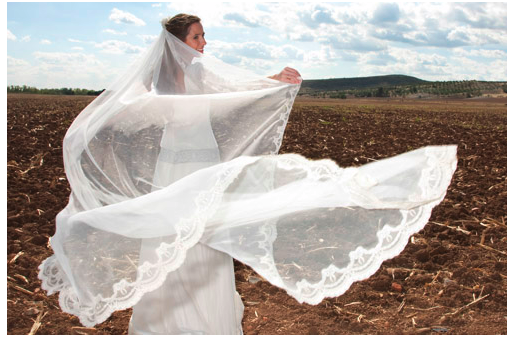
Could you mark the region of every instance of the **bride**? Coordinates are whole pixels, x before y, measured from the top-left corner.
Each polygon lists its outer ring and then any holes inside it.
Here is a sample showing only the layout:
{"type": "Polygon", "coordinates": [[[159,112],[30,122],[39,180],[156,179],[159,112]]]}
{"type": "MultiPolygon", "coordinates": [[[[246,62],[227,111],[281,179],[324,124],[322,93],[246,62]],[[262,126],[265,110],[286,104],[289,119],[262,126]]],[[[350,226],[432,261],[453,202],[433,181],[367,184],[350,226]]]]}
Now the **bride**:
{"type": "MultiPolygon", "coordinates": [[[[240,334],[244,307],[240,297],[235,288],[233,261],[229,255],[209,247],[202,243],[198,243],[189,250],[182,266],[174,272],[169,273],[164,284],[153,292],[147,294],[134,306],[128,333],[137,334],[240,334]]],[[[200,123],[182,128],[166,125],[155,175],[155,185],[166,186],[183,177],[197,170],[220,162],[218,146],[213,136],[209,120],[201,119],[200,123]],[[166,161],[164,155],[178,155],[187,151],[192,154],[192,159],[188,162],[166,161]],[[196,144],[192,139],[195,134],[196,144]]],[[[199,18],[193,15],[179,14],[165,22],[165,29],[193,49],[203,54],[206,43],[204,30],[199,18]]],[[[300,83],[299,74],[295,69],[285,68],[281,73],[270,77],[286,83],[300,83]]],[[[140,258],[141,263],[152,256],[159,241],[153,240],[143,246],[140,258]]],[[[178,69],[174,77],[174,87],[181,86],[180,91],[187,94],[192,94],[197,90],[185,87],[184,76],[178,69]]],[[[171,83],[171,77],[164,77],[169,88],[171,83]]],[[[171,62],[168,57],[164,67],[171,62]]]]}
{"type": "Polygon", "coordinates": [[[341,295],[356,281],[367,278],[377,270],[383,261],[400,253],[411,235],[424,227],[434,207],[443,199],[456,166],[456,146],[430,146],[356,168],[340,168],[331,160],[310,161],[299,155],[277,155],[290,111],[301,82],[299,72],[288,67],[268,79],[228,65],[204,53],[204,33],[199,17],[181,14],[163,22],[164,29],[154,44],[124,75],[97,98],[76,118],[65,136],[63,149],[65,168],[72,189],[69,204],[56,218],[56,233],[50,242],[55,253],[41,264],[39,277],[48,293],[60,292],[60,305],[64,311],[78,316],[86,327],[105,321],[114,311],[134,307],[128,333],[139,334],[240,334],[243,305],[235,287],[232,258],[247,264],[268,281],[286,291],[301,303],[318,304],[323,298],[341,295]]]}

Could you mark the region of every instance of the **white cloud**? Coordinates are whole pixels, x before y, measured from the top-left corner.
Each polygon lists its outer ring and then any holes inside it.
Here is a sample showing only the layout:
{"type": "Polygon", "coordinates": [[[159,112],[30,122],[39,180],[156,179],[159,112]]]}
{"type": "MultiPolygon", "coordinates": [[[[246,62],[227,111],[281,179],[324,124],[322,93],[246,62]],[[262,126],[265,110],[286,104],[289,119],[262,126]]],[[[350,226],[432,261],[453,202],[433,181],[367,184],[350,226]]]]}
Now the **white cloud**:
{"type": "Polygon", "coordinates": [[[7,30],[7,40],[11,40],[15,41],[17,38],[8,28],[7,30]]]}
{"type": "MultiPolygon", "coordinates": [[[[256,26],[266,26],[271,17],[269,12],[264,11],[257,3],[249,2],[232,2],[230,6],[226,6],[221,3],[216,1],[204,2],[202,7],[199,3],[183,1],[185,2],[172,2],[167,5],[167,14],[182,13],[191,13],[201,18],[202,22],[205,27],[219,27],[240,26],[246,26],[251,27],[256,26]]],[[[269,3],[265,3],[262,8],[274,6],[269,3]]]]}
{"type": "Polygon", "coordinates": [[[83,51],[84,49],[83,47],[79,46],[75,46],[70,49],[78,51],[83,51]]]}
{"type": "Polygon", "coordinates": [[[457,4],[453,3],[446,17],[451,21],[454,21],[460,24],[465,24],[473,28],[494,29],[507,29],[507,12],[505,3],[471,3],[457,4]]]}
{"type": "Polygon", "coordinates": [[[104,29],[103,32],[115,35],[127,35],[127,32],[119,31],[121,32],[111,29],[104,29]]]}
{"type": "Polygon", "coordinates": [[[223,16],[223,19],[226,20],[249,27],[259,27],[259,24],[253,20],[252,20],[248,18],[244,15],[239,13],[233,12],[232,13],[228,13],[223,16]]]}
{"type": "Polygon", "coordinates": [[[22,43],[23,42],[29,42],[31,38],[30,39],[30,35],[27,35],[21,38],[22,43]]]}
{"type": "Polygon", "coordinates": [[[284,45],[279,47],[275,47],[272,51],[272,56],[274,59],[303,60],[304,58],[304,51],[300,49],[293,45],[284,45]]]}
{"type": "Polygon", "coordinates": [[[318,28],[321,24],[329,25],[333,25],[340,24],[333,17],[333,10],[325,6],[319,4],[317,5],[313,5],[310,7],[298,12],[299,19],[310,28],[314,29],[318,28]]]}
{"type": "Polygon", "coordinates": [[[306,42],[311,42],[315,40],[316,38],[314,35],[309,32],[296,32],[294,33],[289,33],[288,35],[288,39],[293,41],[306,42]]]}
{"type": "Polygon", "coordinates": [[[469,79],[473,79],[495,81],[507,81],[507,69],[506,61],[502,60],[495,60],[488,64],[484,63],[465,57],[460,57],[452,61],[452,64],[447,73],[446,77],[456,77],[457,80],[469,79]]]}
{"type": "Polygon", "coordinates": [[[248,70],[250,70],[258,74],[263,74],[264,76],[268,75],[275,74],[274,69],[274,64],[271,60],[267,60],[255,58],[250,58],[242,57],[241,59],[240,66],[248,70]]]}
{"type": "Polygon", "coordinates": [[[32,54],[36,62],[33,66],[23,68],[31,74],[23,76],[23,72],[16,76],[16,81],[13,77],[13,83],[24,78],[23,84],[26,84],[38,87],[77,87],[93,89],[99,89],[104,82],[113,80],[113,68],[111,69],[92,54],[63,52],[43,52],[37,51],[32,54]]]}
{"type": "Polygon", "coordinates": [[[469,45],[474,46],[497,45],[507,46],[507,31],[496,31],[484,29],[470,29],[466,31],[469,37],[469,45]]]}
{"type": "Polygon", "coordinates": [[[399,7],[397,3],[380,3],[375,10],[373,14],[372,21],[374,23],[398,22],[400,16],[400,12],[399,7]]]}
{"type": "Polygon", "coordinates": [[[123,41],[115,40],[108,40],[100,43],[96,43],[94,47],[100,48],[102,52],[106,53],[115,54],[136,54],[140,53],[145,49],[142,47],[133,45],[123,41]]]}
{"type": "Polygon", "coordinates": [[[389,74],[404,74],[428,80],[445,80],[448,76],[453,74],[457,77],[459,76],[455,70],[456,64],[452,63],[447,57],[433,53],[429,54],[422,53],[416,50],[391,47],[381,54],[377,53],[368,53],[360,55],[358,62],[360,69],[360,76],[382,75],[389,74]],[[386,56],[385,60],[377,60],[379,55],[386,56]]]}
{"type": "Polygon", "coordinates": [[[49,45],[53,43],[51,41],[46,39],[42,39],[40,42],[40,44],[49,45]]]}
{"type": "Polygon", "coordinates": [[[33,53],[34,57],[41,62],[46,64],[56,66],[61,65],[65,68],[67,65],[93,63],[91,62],[97,63],[94,55],[90,54],[75,53],[57,52],[40,52],[38,51],[33,53]]]}
{"type": "Polygon", "coordinates": [[[215,40],[209,42],[206,48],[207,53],[210,53],[225,62],[232,65],[236,65],[260,74],[273,74],[275,70],[279,70],[293,61],[302,61],[304,58],[304,51],[293,45],[288,44],[280,46],[278,45],[270,45],[259,42],[254,42],[232,43],[215,40]]]}
{"type": "Polygon", "coordinates": [[[70,42],[77,43],[82,43],[83,41],[71,38],[68,38],[69,43],[70,42]]]}
{"type": "Polygon", "coordinates": [[[341,58],[339,54],[335,50],[329,46],[321,46],[319,50],[308,51],[304,55],[303,63],[303,67],[311,68],[312,67],[325,65],[326,66],[336,66],[338,62],[341,58]]]}
{"type": "Polygon", "coordinates": [[[354,36],[349,38],[341,38],[337,36],[330,36],[330,37],[322,39],[322,42],[331,46],[336,49],[340,49],[349,51],[362,52],[377,52],[386,49],[387,45],[382,42],[368,37],[364,38],[354,36]]]}
{"type": "Polygon", "coordinates": [[[474,57],[493,58],[506,58],[507,54],[502,50],[496,50],[476,49],[466,50],[462,48],[457,48],[453,50],[453,53],[458,56],[470,56],[474,57]]]}
{"type": "Polygon", "coordinates": [[[155,8],[160,8],[162,5],[162,3],[158,3],[150,5],[155,8]]]}
{"type": "Polygon", "coordinates": [[[365,63],[372,65],[378,65],[383,66],[388,64],[389,63],[393,63],[399,61],[387,51],[382,51],[380,52],[369,53],[365,55],[364,56],[365,63]]]}
{"type": "Polygon", "coordinates": [[[207,45],[207,51],[214,54],[219,57],[223,55],[230,57],[235,56],[235,57],[255,59],[270,59],[274,58],[273,51],[278,47],[274,46],[270,46],[260,42],[230,43],[216,40],[214,41],[210,41],[207,45]]]}
{"type": "Polygon", "coordinates": [[[113,8],[110,14],[109,19],[113,21],[118,24],[122,23],[131,24],[138,26],[144,26],[146,23],[142,20],[134,15],[128,12],[123,11],[116,8],[113,8]]]}
{"type": "Polygon", "coordinates": [[[10,69],[30,66],[30,64],[26,61],[22,59],[15,58],[8,55],[7,58],[7,68],[10,69]]]}
{"type": "Polygon", "coordinates": [[[150,44],[154,42],[158,37],[158,35],[139,35],[137,36],[143,40],[145,44],[150,44]]]}
{"type": "Polygon", "coordinates": [[[15,58],[8,55],[7,58],[7,79],[10,85],[33,85],[31,81],[30,81],[33,77],[34,71],[29,62],[22,59],[15,58]]]}

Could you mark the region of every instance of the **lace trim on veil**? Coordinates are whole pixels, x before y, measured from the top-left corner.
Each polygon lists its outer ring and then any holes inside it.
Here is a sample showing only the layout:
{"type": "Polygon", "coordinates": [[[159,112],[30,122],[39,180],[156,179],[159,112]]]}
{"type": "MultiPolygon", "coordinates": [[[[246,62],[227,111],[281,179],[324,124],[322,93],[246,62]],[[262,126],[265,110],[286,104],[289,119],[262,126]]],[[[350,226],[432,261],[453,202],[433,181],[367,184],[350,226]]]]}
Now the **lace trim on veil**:
{"type": "Polygon", "coordinates": [[[42,282],[42,287],[50,295],[60,290],[59,301],[62,310],[78,317],[81,323],[87,327],[91,327],[106,320],[114,311],[126,309],[136,304],[144,294],[159,288],[164,282],[168,273],[174,271],[181,266],[184,261],[188,249],[194,246],[200,239],[203,234],[206,221],[212,216],[219,205],[224,191],[234,180],[242,168],[232,168],[224,171],[219,177],[215,185],[209,190],[199,194],[195,201],[197,209],[194,215],[188,219],[183,219],[175,226],[178,236],[173,243],[162,243],[156,251],[159,260],[155,263],[146,262],[138,267],[136,282],[129,282],[125,280],[121,280],[113,286],[113,295],[109,297],[96,296],[92,306],[83,305],[79,300],[73,288],[64,276],[55,255],[48,258],[40,265],[39,278],[42,282]]]}
{"type": "Polygon", "coordinates": [[[283,111],[279,118],[279,122],[281,122],[277,128],[277,135],[273,138],[273,142],[275,146],[275,150],[269,153],[273,154],[277,154],[280,149],[285,130],[289,117],[290,110],[299,90],[297,86],[293,88],[287,90],[285,103],[283,106],[283,111]]]}
{"type": "MultiPolygon", "coordinates": [[[[221,202],[224,192],[246,166],[260,158],[274,158],[279,167],[285,169],[299,168],[308,172],[308,177],[317,179],[328,178],[348,188],[361,181],[354,178],[355,168],[342,169],[331,160],[310,161],[301,156],[288,154],[287,155],[256,157],[240,157],[241,163],[222,172],[214,186],[209,190],[198,195],[196,201],[197,211],[191,218],[182,220],[175,226],[179,235],[174,243],[162,243],[157,250],[159,261],[153,264],[147,262],[139,266],[137,279],[134,283],[122,280],[113,286],[113,295],[109,297],[96,296],[93,306],[81,305],[73,288],[65,277],[55,256],[51,256],[40,265],[39,277],[42,281],[42,287],[50,294],[60,291],[59,303],[65,312],[78,316],[83,325],[91,327],[106,320],[114,311],[128,308],[136,304],[144,294],[161,286],[168,273],[180,267],[185,258],[187,250],[198,242],[203,234],[206,222],[215,212],[221,202]]],[[[383,261],[399,254],[404,248],[410,236],[423,228],[430,217],[432,208],[442,201],[456,166],[455,147],[444,148],[426,147],[425,151],[429,165],[421,173],[420,187],[422,196],[432,196],[442,189],[441,194],[431,203],[410,210],[400,210],[403,220],[395,227],[386,226],[377,232],[378,243],[375,248],[367,249],[360,246],[348,254],[351,261],[347,267],[341,268],[331,265],[321,271],[321,280],[315,283],[302,280],[296,283],[296,289],[286,288],[275,266],[271,245],[277,236],[275,228],[275,221],[266,222],[260,231],[264,237],[261,247],[266,251],[260,261],[267,267],[255,270],[273,284],[283,288],[300,303],[318,304],[324,297],[333,297],[343,294],[353,282],[365,279],[375,273],[383,261]]]]}
{"type": "MultiPolygon", "coordinates": [[[[267,255],[261,259],[261,263],[269,265],[264,269],[254,269],[262,276],[272,283],[284,289],[299,302],[314,305],[318,304],[326,297],[335,297],[345,293],[354,282],[366,279],[373,275],[379,268],[384,261],[394,257],[401,253],[407,244],[410,236],[422,230],[427,223],[431,215],[432,209],[444,199],[446,191],[456,167],[456,146],[445,146],[439,147],[429,146],[424,148],[428,166],[422,170],[419,185],[421,193],[412,195],[411,199],[434,199],[435,201],[416,208],[407,210],[401,209],[402,220],[399,225],[393,227],[386,225],[376,233],[378,240],[376,247],[368,249],[361,246],[349,253],[350,262],[347,267],[341,268],[331,265],[321,271],[321,280],[315,283],[311,283],[304,279],[296,282],[296,290],[286,287],[281,280],[273,260],[268,254],[272,254],[271,244],[277,236],[275,227],[268,223],[261,229],[264,239],[262,248],[266,251],[267,255]]],[[[365,184],[370,180],[362,180],[363,176],[355,172],[355,168],[342,169],[332,160],[309,161],[300,155],[282,155],[283,158],[279,161],[278,166],[284,169],[302,168],[308,173],[308,177],[316,179],[329,178],[341,184],[346,178],[346,187],[350,190],[355,188],[350,181],[352,173],[354,183],[365,184]]],[[[387,208],[380,203],[372,207],[387,208]]],[[[356,202],[361,205],[361,199],[356,202]]]]}

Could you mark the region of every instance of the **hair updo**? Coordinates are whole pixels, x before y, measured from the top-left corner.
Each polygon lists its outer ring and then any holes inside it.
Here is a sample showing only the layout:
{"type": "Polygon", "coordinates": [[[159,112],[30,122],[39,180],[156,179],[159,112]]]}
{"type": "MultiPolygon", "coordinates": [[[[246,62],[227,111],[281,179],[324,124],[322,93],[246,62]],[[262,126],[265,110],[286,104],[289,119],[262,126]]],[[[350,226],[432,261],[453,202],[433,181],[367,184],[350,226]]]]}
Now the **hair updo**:
{"type": "Polygon", "coordinates": [[[165,29],[172,34],[185,43],[186,38],[188,34],[190,25],[201,22],[201,19],[197,16],[185,14],[178,14],[168,20],[165,24],[165,29]]]}

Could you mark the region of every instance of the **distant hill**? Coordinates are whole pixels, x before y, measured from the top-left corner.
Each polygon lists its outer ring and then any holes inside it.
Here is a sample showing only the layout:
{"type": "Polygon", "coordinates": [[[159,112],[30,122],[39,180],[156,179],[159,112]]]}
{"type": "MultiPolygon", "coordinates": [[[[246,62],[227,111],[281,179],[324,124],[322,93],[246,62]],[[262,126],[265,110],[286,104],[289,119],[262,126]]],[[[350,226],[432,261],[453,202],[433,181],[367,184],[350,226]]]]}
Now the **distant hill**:
{"type": "Polygon", "coordinates": [[[324,91],[330,91],[354,89],[358,89],[373,88],[393,86],[403,86],[429,83],[429,81],[422,80],[411,76],[403,75],[385,75],[383,76],[357,77],[353,78],[337,78],[329,79],[305,80],[302,82],[301,89],[317,90],[324,91]]]}
{"type": "Polygon", "coordinates": [[[504,81],[493,82],[487,81],[467,80],[461,81],[428,81],[405,75],[384,75],[367,77],[345,78],[310,80],[303,80],[299,94],[301,96],[309,96],[326,98],[339,98],[344,99],[348,97],[413,97],[417,98],[434,97],[462,97],[467,98],[495,94],[507,94],[507,83],[504,81]]]}
{"type": "MultiPolygon", "coordinates": [[[[309,80],[303,80],[298,96],[308,96],[326,98],[336,98],[345,99],[349,97],[396,97],[425,98],[444,97],[467,98],[486,96],[505,96],[507,92],[507,81],[480,81],[474,80],[452,81],[428,81],[405,75],[386,75],[379,76],[309,80]]],[[[11,86],[7,87],[7,93],[23,93],[77,95],[90,95],[97,96],[105,90],[98,91],[78,88],[43,89],[27,86],[11,86]]]]}

